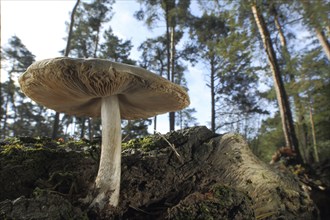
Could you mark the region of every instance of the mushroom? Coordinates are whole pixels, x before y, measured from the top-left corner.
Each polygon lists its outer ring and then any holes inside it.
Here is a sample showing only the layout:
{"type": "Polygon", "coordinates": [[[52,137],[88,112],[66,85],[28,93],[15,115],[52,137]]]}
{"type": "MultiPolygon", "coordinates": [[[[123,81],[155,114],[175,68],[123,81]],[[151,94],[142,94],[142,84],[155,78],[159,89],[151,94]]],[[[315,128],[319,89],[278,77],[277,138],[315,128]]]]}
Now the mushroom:
{"type": "Polygon", "coordinates": [[[171,111],[176,111],[184,108],[189,105],[189,97],[183,88],[151,72],[139,67],[117,63],[101,59],[78,59],[63,57],[43,60],[34,63],[20,76],[19,81],[21,89],[26,95],[39,104],[43,105],[58,112],[63,112],[71,115],[97,117],[101,116],[102,126],[102,139],[101,154],[99,168],[95,183],[98,193],[92,204],[103,208],[106,202],[113,206],[117,206],[119,201],[121,166],[121,119],[135,119],[148,118],[153,116],[171,111]]]}

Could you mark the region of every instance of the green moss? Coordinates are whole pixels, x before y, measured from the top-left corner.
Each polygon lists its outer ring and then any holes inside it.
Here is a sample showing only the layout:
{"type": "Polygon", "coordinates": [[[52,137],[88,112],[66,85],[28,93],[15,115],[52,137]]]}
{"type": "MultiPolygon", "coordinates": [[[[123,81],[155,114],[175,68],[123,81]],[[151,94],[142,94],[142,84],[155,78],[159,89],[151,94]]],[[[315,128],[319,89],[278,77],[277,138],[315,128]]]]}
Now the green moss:
{"type": "Polygon", "coordinates": [[[84,140],[70,140],[70,141],[62,143],[60,143],[60,147],[67,148],[78,148],[76,147],[80,148],[85,146],[89,146],[89,142],[88,142],[84,140]]]}
{"type": "Polygon", "coordinates": [[[146,136],[146,137],[134,139],[131,140],[122,144],[122,148],[123,150],[128,149],[140,149],[144,151],[150,151],[155,149],[158,147],[155,140],[152,136],[146,136]]]}
{"type": "Polygon", "coordinates": [[[51,139],[45,138],[23,138],[9,138],[0,142],[0,177],[1,175],[0,182],[3,191],[0,190],[0,199],[12,198],[12,199],[22,195],[29,196],[36,186],[47,189],[57,191],[61,193],[68,194],[74,190],[76,180],[75,178],[76,174],[72,172],[71,166],[75,166],[71,163],[67,164],[66,161],[75,161],[75,158],[88,157],[88,152],[86,152],[80,142],[70,144],[75,146],[75,148],[81,150],[74,150],[63,143],[60,145],[51,139]]]}
{"type": "Polygon", "coordinates": [[[19,144],[7,144],[9,145],[2,146],[0,154],[3,155],[9,155],[17,151],[21,151],[24,150],[24,146],[23,146],[19,144]]]}

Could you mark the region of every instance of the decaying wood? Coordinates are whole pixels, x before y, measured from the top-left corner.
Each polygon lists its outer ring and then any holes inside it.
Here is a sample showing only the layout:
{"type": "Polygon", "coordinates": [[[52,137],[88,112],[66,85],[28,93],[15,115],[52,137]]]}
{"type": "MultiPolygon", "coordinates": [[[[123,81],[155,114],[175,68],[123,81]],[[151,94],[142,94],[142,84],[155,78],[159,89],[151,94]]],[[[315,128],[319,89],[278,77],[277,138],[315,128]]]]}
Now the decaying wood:
{"type": "MultiPolygon", "coordinates": [[[[133,146],[124,150],[122,160],[122,167],[121,188],[119,206],[115,209],[108,206],[102,210],[89,210],[88,205],[80,202],[81,198],[85,197],[90,189],[86,185],[93,183],[97,170],[97,161],[91,163],[91,156],[75,156],[72,162],[67,156],[65,161],[64,157],[47,159],[47,169],[34,178],[38,180],[43,179],[50,185],[60,185],[52,182],[47,177],[49,171],[63,169],[77,176],[69,178],[76,180],[76,193],[68,198],[64,197],[70,207],[60,207],[64,216],[63,210],[67,210],[66,215],[70,217],[87,215],[91,219],[205,219],[211,216],[215,219],[243,219],[315,219],[313,203],[298,181],[288,173],[283,174],[274,170],[253,155],[247,144],[241,136],[234,134],[216,135],[205,127],[195,127],[189,129],[168,133],[162,138],[158,135],[152,136],[148,146],[133,146]],[[168,142],[175,145],[176,152],[169,146],[168,142]],[[93,169],[95,174],[91,176],[93,169]],[[180,155],[179,159],[176,153],[180,155]]],[[[14,198],[10,198],[10,191],[13,183],[1,180],[2,186],[7,189],[7,200],[0,203],[0,209],[7,217],[16,216],[13,210],[20,210],[15,208],[14,198]]],[[[31,198],[27,199],[20,198],[20,204],[27,204],[46,199],[34,198],[30,193],[31,198]]],[[[34,187],[55,189],[53,187],[39,184],[35,181],[34,187]]],[[[50,204],[44,203],[45,211],[50,207],[55,208],[50,204]]],[[[58,200],[59,193],[56,198],[50,197],[49,201],[58,200]]],[[[28,213],[39,212],[30,208],[28,213]]],[[[16,195],[20,188],[14,188],[16,195]]],[[[23,195],[30,196],[25,190],[23,195]]],[[[74,150],[69,153],[75,155],[74,150]]],[[[1,169],[1,176],[5,171],[1,169]]],[[[20,184],[19,180],[13,184],[20,184]]]]}
{"type": "Polygon", "coordinates": [[[145,152],[137,151],[123,158],[123,163],[122,202],[121,207],[127,207],[128,203],[136,207],[143,207],[147,210],[154,205],[158,206],[169,207],[175,205],[181,200],[192,193],[196,192],[207,192],[216,184],[224,184],[230,186],[247,193],[254,202],[254,208],[256,217],[272,216],[275,218],[284,215],[290,219],[291,217],[304,216],[308,219],[313,209],[312,202],[301,188],[297,181],[291,176],[287,176],[276,172],[253,155],[248,146],[241,136],[234,134],[228,134],[214,138],[214,134],[204,127],[197,127],[185,135],[186,130],[168,136],[168,140],[175,143],[177,151],[182,157],[183,165],[178,159],[169,147],[164,148],[153,152],[145,152]],[[130,159],[134,156],[134,160],[130,159]]]}

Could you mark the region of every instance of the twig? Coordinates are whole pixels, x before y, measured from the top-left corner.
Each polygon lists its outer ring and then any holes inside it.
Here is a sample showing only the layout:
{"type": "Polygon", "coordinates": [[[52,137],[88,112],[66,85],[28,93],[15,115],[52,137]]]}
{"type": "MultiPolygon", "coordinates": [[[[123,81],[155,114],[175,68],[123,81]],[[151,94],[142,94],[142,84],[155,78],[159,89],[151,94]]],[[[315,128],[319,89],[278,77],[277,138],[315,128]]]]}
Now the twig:
{"type": "Polygon", "coordinates": [[[159,132],[155,130],[155,134],[159,135],[161,138],[165,140],[172,149],[174,152],[176,156],[183,165],[184,162],[182,158],[178,152],[177,151],[174,144],[170,143],[167,138],[163,137],[165,136],[163,135],[159,132]]]}
{"type": "Polygon", "coordinates": [[[129,207],[135,210],[143,213],[148,215],[152,215],[152,213],[145,211],[137,207],[135,207],[131,205],[129,205],[129,207]]]}
{"type": "Polygon", "coordinates": [[[123,142],[127,139],[129,135],[128,134],[122,139],[122,143],[123,142]]]}

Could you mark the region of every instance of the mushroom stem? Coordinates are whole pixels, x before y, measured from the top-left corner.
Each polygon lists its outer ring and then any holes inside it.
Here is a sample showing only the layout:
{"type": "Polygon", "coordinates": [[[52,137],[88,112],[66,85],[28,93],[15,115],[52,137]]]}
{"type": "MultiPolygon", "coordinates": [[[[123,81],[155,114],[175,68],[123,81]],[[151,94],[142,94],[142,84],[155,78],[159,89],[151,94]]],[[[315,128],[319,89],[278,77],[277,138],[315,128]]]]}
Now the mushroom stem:
{"type": "Polygon", "coordinates": [[[102,128],[102,141],[100,162],[99,167],[98,174],[95,181],[97,189],[99,190],[99,195],[95,198],[94,202],[99,204],[100,208],[104,206],[106,201],[109,200],[109,204],[113,206],[117,206],[119,201],[120,184],[121,170],[121,123],[120,110],[119,105],[118,98],[115,94],[115,96],[103,97],[102,100],[101,112],[102,128]]]}

